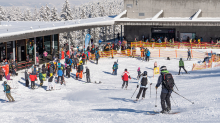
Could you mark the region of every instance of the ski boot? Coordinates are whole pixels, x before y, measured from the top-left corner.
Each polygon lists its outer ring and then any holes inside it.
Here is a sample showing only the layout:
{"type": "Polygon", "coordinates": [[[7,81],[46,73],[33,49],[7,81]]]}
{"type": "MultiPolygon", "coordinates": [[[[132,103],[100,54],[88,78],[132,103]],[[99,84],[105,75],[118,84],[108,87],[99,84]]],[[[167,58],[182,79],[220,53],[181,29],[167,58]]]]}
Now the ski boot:
{"type": "Polygon", "coordinates": [[[160,110],[160,113],[165,114],[168,112],[166,110],[162,110],[161,112],[160,110]]]}

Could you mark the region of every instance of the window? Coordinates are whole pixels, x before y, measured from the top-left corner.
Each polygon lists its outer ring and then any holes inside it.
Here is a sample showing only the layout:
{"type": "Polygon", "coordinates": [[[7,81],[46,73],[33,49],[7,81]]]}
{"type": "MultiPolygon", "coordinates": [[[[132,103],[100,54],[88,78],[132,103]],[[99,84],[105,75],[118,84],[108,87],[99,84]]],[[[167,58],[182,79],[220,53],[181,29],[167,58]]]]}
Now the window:
{"type": "Polygon", "coordinates": [[[127,8],[132,8],[133,5],[131,4],[127,4],[127,8]]]}
{"type": "Polygon", "coordinates": [[[139,13],[139,16],[145,16],[145,13],[139,13]]]}

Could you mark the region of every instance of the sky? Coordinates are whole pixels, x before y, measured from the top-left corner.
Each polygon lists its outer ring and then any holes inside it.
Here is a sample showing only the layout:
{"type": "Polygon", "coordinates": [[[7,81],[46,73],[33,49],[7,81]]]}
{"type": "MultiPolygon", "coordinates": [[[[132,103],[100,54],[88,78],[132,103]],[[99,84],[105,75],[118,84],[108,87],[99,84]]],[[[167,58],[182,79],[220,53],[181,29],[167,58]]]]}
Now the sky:
{"type": "MultiPolygon", "coordinates": [[[[24,8],[35,8],[35,7],[39,8],[43,5],[44,7],[47,3],[48,6],[53,7],[55,6],[58,10],[62,8],[62,6],[65,1],[66,0],[0,0],[0,6],[8,6],[6,7],[18,6],[24,8]]],[[[79,5],[87,2],[94,1],[99,1],[97,0],[68,0],[71,6],[75,5],[79,5]]]]}

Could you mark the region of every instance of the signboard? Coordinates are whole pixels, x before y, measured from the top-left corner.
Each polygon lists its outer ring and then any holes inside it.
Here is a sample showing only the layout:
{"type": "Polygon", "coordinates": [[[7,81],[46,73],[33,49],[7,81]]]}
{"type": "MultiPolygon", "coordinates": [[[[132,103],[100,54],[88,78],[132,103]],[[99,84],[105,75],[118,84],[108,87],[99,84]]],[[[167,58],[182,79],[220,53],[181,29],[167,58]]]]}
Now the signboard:
{"type": "Polygon", "coordinates": [[[190,39],[188,40],[193,39],[195,38],[195,33],[180,33],[180,37],[181,37],[183,41],[187,41],[187,37],[188,38],[190,39]]]}
{"type": "Polygon", "coordinates": [[[175,29],[171,29],[157,28],[152,28],[152,33],[175,33],[175,29]]]}
{"type": "Polygon", "coordinates": [[[87,34],[85,40],[85,46],[86,50],[90,41],[91,35],[89,34],[87,34]]]}

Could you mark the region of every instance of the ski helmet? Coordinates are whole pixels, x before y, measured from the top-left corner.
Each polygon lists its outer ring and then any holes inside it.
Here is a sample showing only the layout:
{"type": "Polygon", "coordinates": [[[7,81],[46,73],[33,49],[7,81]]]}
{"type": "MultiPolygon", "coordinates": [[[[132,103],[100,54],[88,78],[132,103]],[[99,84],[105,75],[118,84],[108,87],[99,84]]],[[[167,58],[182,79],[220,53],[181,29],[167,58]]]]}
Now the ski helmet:
{"type": "Polygon", "coordinates": [[[127,71],[127,69],[124,70],[127,71]]]}
{"type": "Polygon", "coordinates": [[[161,66],[160,71],[162,71],[167,70],[166,66],[161,66]]]}
{"type": "Polygon", "coordinates": [[[146,76],[147,75],[147,71],[144,71],[143,74],[143,76],[146,76]]]}
{"type": "Polygon", "coordinates": [[[5,82],[4,80],[4,84],[7,84],[6,80],[5,82]]]}

